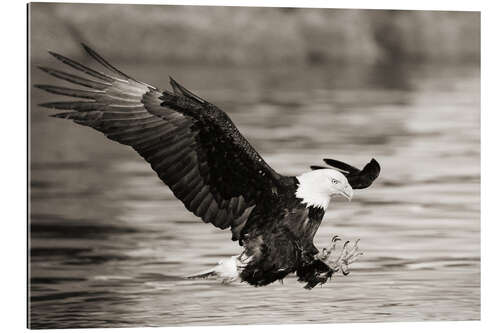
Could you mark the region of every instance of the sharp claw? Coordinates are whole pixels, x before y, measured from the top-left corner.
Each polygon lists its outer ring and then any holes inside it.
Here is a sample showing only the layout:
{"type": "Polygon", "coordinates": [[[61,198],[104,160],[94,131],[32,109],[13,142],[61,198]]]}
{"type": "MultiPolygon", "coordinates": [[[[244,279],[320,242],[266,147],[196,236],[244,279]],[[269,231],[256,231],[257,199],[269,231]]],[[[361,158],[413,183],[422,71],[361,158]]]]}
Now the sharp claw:
{"type": "Polygon", "coordinates": [[[357,261],[358,257],[364,254],[361,252],[355,254],[351,257],[353,258],[350,258],[350,264],[351,264],[356,261],[357,261]]]}
{"type": "Polygon", "coordinates": [[[351,257],[356,255],[358,253],[356,253],[359,249],[357,245],[357,241],[350,251],[347,252],[346,257],[348,260],[351,257]]]}
{"type": "Polygon", "coordinates": [[[360,239],[356,239],[354,242],[348,241],[344,242],[343,246],[338,255],[333,259],[331,254],[335,251],[336,246],[336,242],[342,240],[337,236],[333,236],[331,240],[331,245],[327,248],[323,248],[320,259],[324,261],[330,268],[331,273],[330,278],[334,274],[340,271],[345,276],[350,275],[350,270],[349,266],[358,259],[359,256],[364,255],[359,250],[358,246],[360,239]],[[352,246],[348,245],[352,244],[352,246]]]}

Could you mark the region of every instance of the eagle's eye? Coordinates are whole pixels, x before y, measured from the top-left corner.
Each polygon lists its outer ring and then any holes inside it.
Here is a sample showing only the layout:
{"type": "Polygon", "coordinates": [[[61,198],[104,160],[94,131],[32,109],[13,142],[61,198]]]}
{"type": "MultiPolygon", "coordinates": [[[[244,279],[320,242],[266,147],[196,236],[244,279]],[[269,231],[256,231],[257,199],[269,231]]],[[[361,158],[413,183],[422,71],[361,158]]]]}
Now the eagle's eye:
{"type": "Polygon", "coordinates": [[[337,180],[335,179],[334,179],[332,179],[332,183],[337,184],[341,183],[337,180]]]}

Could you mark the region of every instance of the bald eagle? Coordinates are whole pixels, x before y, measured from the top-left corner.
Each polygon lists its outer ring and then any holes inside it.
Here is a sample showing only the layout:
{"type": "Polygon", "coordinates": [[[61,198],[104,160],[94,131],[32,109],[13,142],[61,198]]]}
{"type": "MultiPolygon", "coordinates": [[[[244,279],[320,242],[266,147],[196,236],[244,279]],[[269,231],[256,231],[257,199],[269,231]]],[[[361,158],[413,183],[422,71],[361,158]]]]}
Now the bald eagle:
{"type": "Polygon", "coordinates": [[[38,67],[52,76],[80,86],[78,89],[48,85],[35,86],[53,94],[79,98],[79,100],[44,103],[42,107],[67,111],[51,115],[57,118],[69,119],[78,124],[94,128],[112,140],[131,147],[146,160],[161,179],[188,210],[205,222],[222,229],[230,228],[233,241],[238,241],[243,250],[241,254],[222,261],[212,269],[190,276],[197,279],[215,275],[225,281],[241,280],[255,286],[265,286],[294,272],[308,289],[324,283],[339,269],[347,275],[347,266],[360,255],[357,245],[349,246],[345,243],[339,256],[332,259],[332,252],[339,237],[333,237],[330,247],[320,252],[312,242],[332,196],[342,196],[350,200],[354,189],[367,188],[379,176],[380,166],[374,158],[361,170],[332,158],[323,160],[331,167],[311,166],[312,170],[296,177],[281,175],[271,168],[238,130],[227,114],[217,107],[189,91],[170,77],[172,91],[163,91],[137,80],[117,69],[88,46],[81,44],[86,52],[109,71],[109,75],[90,68],[54,52],[48,52],[64,64],[74,69],[73,73],[46,67],[38,67]]]}

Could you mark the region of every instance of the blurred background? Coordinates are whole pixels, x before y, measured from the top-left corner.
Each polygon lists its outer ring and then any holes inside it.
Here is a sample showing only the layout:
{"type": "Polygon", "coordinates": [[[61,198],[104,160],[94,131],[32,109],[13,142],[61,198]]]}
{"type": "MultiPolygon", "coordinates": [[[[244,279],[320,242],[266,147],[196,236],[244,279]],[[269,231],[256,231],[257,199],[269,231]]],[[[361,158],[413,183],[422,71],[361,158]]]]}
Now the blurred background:
{"type": "Polygon", "coordinates": [[[46,53],[50,49],[103,71],[84,52],[78,43],[85,42],[124,72],[160,88],[169,89],[168,75],[227,112],[243,133],[272,167],[283,174],[298,175],[328,156],[361,167],[375,156],[383,168],[380,177],[371,188],[356,192],[352,202],[332,202],[314,241],[319,248],[326,246],[334,234],[346,239],[361,238],[360,246],[365,254],[348,277],[339,277],[308,292],[292,277],[261,289],[244,284],[222,285],[217,281],[185,281],[182,277],[209,267],[222,258],[240,253],[238,245],[230,241],[230,233],[205,225],[186,210],[141,158],[130,148],[111,142],[99,133],[64,120],[47,117],[51,112],[36,105],[61,98],[30,88],[30,327],[37,328],[103,327],[186,325],[272,324],[480,319],[480,14],[476,12],[455,12],[170,6],[61,4],[36,3],[30,5],[30,82],[66,85],[35,68],[41,65],[70,70],[46,53]]]}
{"type": "MultiPolygon", "coordinates": [[[[31,24],[33,28],[31,38],[33,44],[42,43],[48,48],[55,46],[61,52],[73,57],[81,55],[77,42],[85,42],[93,45],[115,61],[203,64],[245,65],[349,63],[366,64],[422,63],[427,62],[452,63],[479,62],[480,13],[463,12],[325,9],[285,8],[217,7],[189,6],[54,4],[32,4],[31,24]]],[[[35,59],[45,56],[44,49],[31,49],[31,56],[35,59]]]]}

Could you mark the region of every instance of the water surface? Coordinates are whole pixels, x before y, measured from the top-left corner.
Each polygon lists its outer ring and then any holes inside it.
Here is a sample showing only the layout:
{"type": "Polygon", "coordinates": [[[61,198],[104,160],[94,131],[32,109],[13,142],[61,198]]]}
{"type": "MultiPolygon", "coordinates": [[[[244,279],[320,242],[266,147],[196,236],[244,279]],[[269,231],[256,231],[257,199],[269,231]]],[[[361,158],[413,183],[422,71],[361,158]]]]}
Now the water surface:
{"type": "MultiPolygon", "coordinates": [[[[382,166],[381,176],[371,188],[356,192],[352,202],[339,201],[331,204],[315,239],[318,247],[326,246],[333,234],[348,239],[362,238],[360,244],[365,255],[352,268],[351,276],[339,277],[308,292],[292,276],[279,283],[258,289],[245,284],[222,285],[217,282],[184,280],[183,276],[209,267],[222,258],[240,253],[239,247],[230,240],[230,233],[204,224],[186,210],[144,161],[130,148],[109,141],[98,132],[62,120],[47,117],[48,112],[35,104],[58,98],[32,90],[31,133],[30,323],[32,328],[101,327],[242,324],[270,324],[442,320],[471,320],[480,318],[480,182],[479,75],[476,67],[366,68],[362,67],[287,67],[270,69],[156,66],[125,64],[120,67],[134,76],[160,87],[168,87],[168,75],[172,75],[188,87],[227,111],[245,136],[278,172],[294,175],[307,171],[309,164],[318,164],[327,156],[361,166],[375,156],[382,166]]],[[[32,83],[55,83],[49,76],[33,70],[32,83]]]]}

